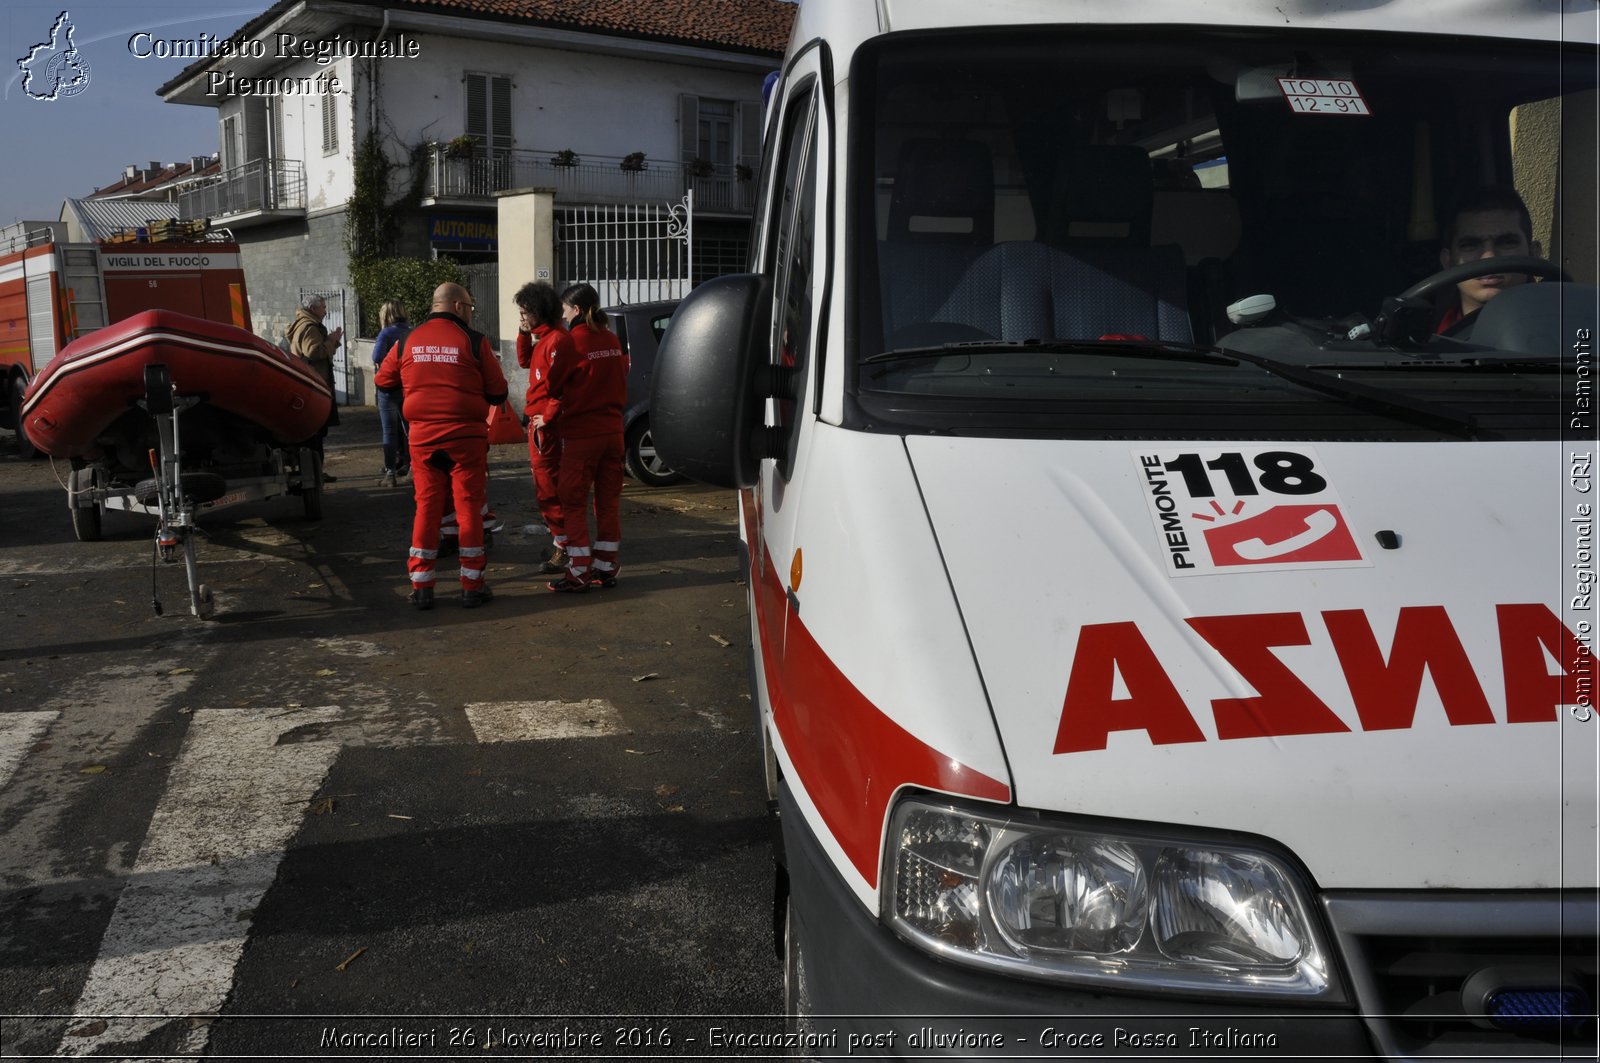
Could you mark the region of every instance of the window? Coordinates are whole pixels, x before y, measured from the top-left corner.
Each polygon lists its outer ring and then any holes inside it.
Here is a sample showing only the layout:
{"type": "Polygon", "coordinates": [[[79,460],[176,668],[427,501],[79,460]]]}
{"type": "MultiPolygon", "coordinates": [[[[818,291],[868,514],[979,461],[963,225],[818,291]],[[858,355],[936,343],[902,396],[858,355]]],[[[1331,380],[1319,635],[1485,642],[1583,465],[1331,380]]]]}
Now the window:
{"type": "Polygon", "coordinates": [[[794,371],[794,398],[776,401],[776,424],[785,431],[788,446],[777,467],[785,479],[791,474],[798,441],[796,410],[802,408],[812,340],[812,284],[816,253],[816,133],[814,121],[815,84],[810,82],[788,106],[780,149],[783,153],[779,163],[783,179],[774,207],[779,212],[771,266],[778,301],[774,309],[773,361],[794,371]]]}
{"type": "Polygon", "coordinates": [[[509,76],[469,72],[464,75],[466,95],[465,133],[475,138],[489,154],[509,151],[513,144],[511,112],[511,80],[509,76]]]}
{"type": "Polygon", "coordinates": [[[734,165],[744,165],[753,171],[759,166],[761,143],[761,104],[757,101],[736,101],[705,98],[687,94],[680,96],[680,143],[681,161],[687,165],[697,159],[712,163],[718,176],[732,177],[734,165]]]}
{"type": "Polygon", "coordinates": [[[733,148],[735,107],[732,101],[700,99],[698,103],[697,128],[697,156],[710,162],[719,167],[730,167],[733,163],[733,148]]]}
{"type": "Polygon", "coordinates": [[[265,97],[246,97],[243,110],[245,145],[243,161],[247,162],[268,157],[271,153],[269,104],[265,97]]]}
{"type": "Polygon", "coordinates": [[[337,96],[331,92],[324,95],[322,99],[322,149],[324,155],[335,154],[339,149],[337,96]]]}

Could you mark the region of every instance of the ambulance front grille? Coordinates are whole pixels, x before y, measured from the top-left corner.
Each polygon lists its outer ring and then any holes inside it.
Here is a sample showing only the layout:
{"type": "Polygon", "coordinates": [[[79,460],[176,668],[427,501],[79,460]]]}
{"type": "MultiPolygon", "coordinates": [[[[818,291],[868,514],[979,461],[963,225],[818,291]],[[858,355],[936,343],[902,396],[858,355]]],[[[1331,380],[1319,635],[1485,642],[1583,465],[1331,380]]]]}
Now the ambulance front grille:
{"type": "Polygon", "coordinates": [[[1555,986],[1563,980],[1574,982],[1581,991],[1584,1012],[1596,998],[1596,971],[1593,941],[1516,938],[1495,939],[1378,937],[1366,939],[1368,960],[1379,995],[1378,1012],[1391,1029],[1397,1047],[1409,1055],[1431,1055],[1443,1051],[1476,1054],[1514,1050],[1536,1055],[1553,1054],[1561,1047],[1568,1053],[1592,1054],[1597,1044],[1594,1021],[1530,1023],[1519,1029],[1504,1027],[1522,1025],[1510,1021],[1494,1026],[1487,1018],[1465,1014],[1462,992],[1473,975],[1487,969],[1546,970],[1545,985],[1555,986]]]}
{"type": "Polygon", "coordinates": [[[1492,1057],[1515,1059],[1594,1057],[1597,1049],[1595,1013],[1600,950],[1594,931],[1596,898],[1592,893],[1557,901],[1553,895],[1453,895],[1432,904],[1413,895],[1390,905],[1370,897],[1327,905],[1362,1011],[1382,1054],[1401,1059],[1492,1057]],[[1553,932],[1546,934],[1528,932],[1544,925],[1553,932]]]}

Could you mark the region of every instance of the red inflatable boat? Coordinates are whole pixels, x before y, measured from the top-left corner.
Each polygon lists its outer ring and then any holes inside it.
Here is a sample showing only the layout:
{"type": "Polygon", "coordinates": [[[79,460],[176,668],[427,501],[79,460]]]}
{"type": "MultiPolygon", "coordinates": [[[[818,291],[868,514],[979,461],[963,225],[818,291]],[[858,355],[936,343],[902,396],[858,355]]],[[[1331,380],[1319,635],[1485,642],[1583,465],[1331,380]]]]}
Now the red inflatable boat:
{"type": "Polygon", "coordinates": [[[145,366],[165,365],[177,394],[203,396],[204,404],[248,423],[240,428],[281,443],[299,443],[315,435],[327,419],[334,396],[311,365],[240,328],[167,310],[150,310],[126,318],[70,343],[35,377],[25,394],[22,409],[24,428],[39,450],[56,458],[88,457],[120,443],[118,425],[145,395],[145,366]]]}

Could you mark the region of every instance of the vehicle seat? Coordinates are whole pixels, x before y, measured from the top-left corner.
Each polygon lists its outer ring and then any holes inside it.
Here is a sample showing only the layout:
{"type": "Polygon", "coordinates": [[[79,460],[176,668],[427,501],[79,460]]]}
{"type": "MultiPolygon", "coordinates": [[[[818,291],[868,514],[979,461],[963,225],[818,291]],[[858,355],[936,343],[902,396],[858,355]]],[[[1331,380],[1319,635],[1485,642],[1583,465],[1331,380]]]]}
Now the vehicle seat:
{"type": "Polygon", "coordinates": [[[1192,342],[1192,332],[1186,308],[1182,252],[1175,246],[1152,248],[1110,246],[1064,250],[1025,240],[998,244],[974,262],[933,316],[933,320],[966,326],[992,338],[1011,340],[1060,338],[1095,339],[1111,335],[1140,336],[1153,340],[1192,342]]]}
{"type": "Polygon", "coordinates": [[[1045,241],[1055,247],[1114,246],[1149,247],[1154,189],[1154,178],[1150,159],[1142,149],[1131,145],[1080,145],[1067,148],[1058,158],[1046,231],[1045,241]]]}
{"type": "Polygon", "coordinates": [[[1002,339],[1051,338],[1098,338],[1103,335],[1135,335],[1191,343],[1193,335],[1187,312],[1187,281],[1183,251],[1176,245],[1150,246],[1155,182],[1151,160],[1142,149],[1132,145],[1071,145],[1059,155],[1041,244],[1005,244],[975,265],[936,316],[968,321],[1002,339]],[[980,293],[992,293],[994,308],[979,306],[980,293]]]}
{"type": "Polygon", "coordinates": [[[959,140],[911,139],[901,145],[889,208],[886,239],[878,245],[884,328],[890,347],[919,344],[914,327],[910,339],[894,338],[908,327],[927,323],[974,260],[994,243],[995,198],[992,151],[982,142],[959,140]]]}

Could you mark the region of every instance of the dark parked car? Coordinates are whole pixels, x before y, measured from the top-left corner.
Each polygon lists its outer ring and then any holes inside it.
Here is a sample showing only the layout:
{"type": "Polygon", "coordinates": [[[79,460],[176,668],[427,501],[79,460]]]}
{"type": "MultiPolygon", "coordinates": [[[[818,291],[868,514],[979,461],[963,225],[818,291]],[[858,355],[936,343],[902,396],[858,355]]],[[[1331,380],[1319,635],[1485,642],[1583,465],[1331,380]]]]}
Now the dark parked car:
{"type": "Polygon", "coordinates": [[[652,380],[658,348],[677,304],[674,300],[604,308],[630,357],[627,405],[625,412],[625,460],[628,472],[642,483],[653,486],[666,486],[683,478],[660,460],[654,447],[651,435],[649,413],[652,380]]]}

